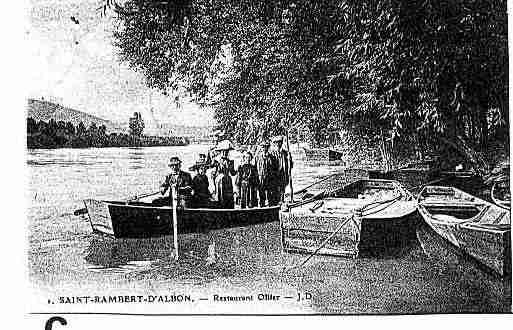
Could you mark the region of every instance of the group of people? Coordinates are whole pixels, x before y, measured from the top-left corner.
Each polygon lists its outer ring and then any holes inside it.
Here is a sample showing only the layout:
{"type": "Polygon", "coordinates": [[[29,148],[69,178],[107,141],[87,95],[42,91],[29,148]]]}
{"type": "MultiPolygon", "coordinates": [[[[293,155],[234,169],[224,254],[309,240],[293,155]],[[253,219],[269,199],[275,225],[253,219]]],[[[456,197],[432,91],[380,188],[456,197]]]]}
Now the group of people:
{"type": "Polygon", "coordinates": [[[283,136],[274,136],[272,140],[272,145],[266,140],[260,144],[260,149],[255,155],[250,151],[245,151],[242,156],[242,163],[235,169],[234,161],[229,158],[230,151],[234,149],[229,140],[222,140],[207,154],[200,154],[198,161],[189,169],[195,173],[194,177],[189,173],[181,169],[181,160],[177,157],[171,157],[169,165],[170,173],[166,176],[161,188],[162,195],[169,195],[154,200],[153,204],[159,206],[168,206],[172,204],[171,187],[176,187],[178,206],[192,208],[216,208],[233,209],[237,203],[242,208],[274,206],[284,201],[285,189],[289,185],[290,171],[293,165],[290,151],[283,149],[283,136]],[[207,173],[210,169],[211,184],[207,173]]]}

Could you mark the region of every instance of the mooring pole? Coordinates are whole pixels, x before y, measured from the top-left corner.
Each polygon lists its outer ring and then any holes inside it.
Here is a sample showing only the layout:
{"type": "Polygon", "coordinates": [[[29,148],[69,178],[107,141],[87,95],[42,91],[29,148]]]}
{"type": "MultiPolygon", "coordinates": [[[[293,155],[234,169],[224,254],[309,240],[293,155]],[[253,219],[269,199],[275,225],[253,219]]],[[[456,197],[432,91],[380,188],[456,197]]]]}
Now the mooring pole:
{"type": "Polygon", "coordinates": [[[179,256],[178,235],[178,225],[177,204],[178,202],[176,185],[174,183],[171,187],[172,201],[172,206],[173,228],[173,241],[175,252],[175,260],[178,260],[179,256]]]}
{"type": "Polygon", "coordinates": [[[292,157],[290,149],[289,136],[289,131],[288,127],[286,131],[287,149],[288,155],[287,159],[288,163],[288,174],[289,182],[288,182],[290,189],[290,202],[292,203],[294,199],[293,198],[293,194],[292,175],[292,157]]]}

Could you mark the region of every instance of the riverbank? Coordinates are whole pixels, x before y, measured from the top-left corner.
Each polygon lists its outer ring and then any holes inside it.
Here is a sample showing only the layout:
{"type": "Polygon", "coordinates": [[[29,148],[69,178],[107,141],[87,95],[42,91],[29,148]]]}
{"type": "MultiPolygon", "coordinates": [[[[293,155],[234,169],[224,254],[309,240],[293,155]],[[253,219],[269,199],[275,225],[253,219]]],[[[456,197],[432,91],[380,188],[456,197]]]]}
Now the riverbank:
{"type": "MultiPolygon", "coordinates": [[[[356,259],[315,256],[303,267],[288,271],[283,268],[299,264],[306,256],[282,252],[279,223],[274,223],[215,231],[208,234],[179,235],[179,242],[182,254],[178,262],[173,259],[172,237],[137,240],[114,240],[101,238],[92,233],[88,218],[73,216],[73,210],[83,207],[83,200],[89,198],[118,200],[157,189],[168,170],[167,161],[174,154],[182,159],[184,168],[193,164],[198,153],[208,150],[209,145],[189,145],[180,147],[142,148],[122,148],[37,150],[28,152],[29,179],[28,200],[28,251],[29,279],[35,291],[33,311],[81,311],[140,312],[140,304],[111,303],[107,305],[47,304],[48,299],[56,299],[60,296],[131,295],[156,296],[191,295],[192,302],[151,304],[151,312],[174,313],[331,313],[335,314],[505,312],[511,309],[511,291],[509,282],[495,277],[461,256],[449,246],[445,247],[425,226],[418,226],[415,240],[402,249],[379,255],[364,252],[356,259]],[[239,302],[213,301],[215,296],[254,296],[253,301],[239,302]],[[208,245],[215,240],[216,263],[207,266],[208,245]],[[282,296],[280,300],[258,300],[259,294],[282,296]],[[292,299],[307,293],[311,295],[300,301],[292,299]]],[[[326,176],[341,171],[342,167],[313,167],[298,159],[293,169],[295,188],[300,189],[326,176]]],[[[236,162],[240,161],[240,153],[232,152],[236,162]]]]}

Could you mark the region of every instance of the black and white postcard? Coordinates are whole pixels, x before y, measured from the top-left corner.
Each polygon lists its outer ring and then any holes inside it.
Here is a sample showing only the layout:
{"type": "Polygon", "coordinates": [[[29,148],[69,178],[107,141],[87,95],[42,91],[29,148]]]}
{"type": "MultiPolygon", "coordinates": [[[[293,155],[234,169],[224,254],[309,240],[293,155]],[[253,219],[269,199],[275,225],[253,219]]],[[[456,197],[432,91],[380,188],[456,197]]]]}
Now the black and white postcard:
{"type": "Polygon", "coordinates": [[[26,263],[29,294],[26,300],[28,316],[48,321],[47,327],[74,329],[70,320],[99,317],[126,318],[141,315],[175,316],[180,315],[350,315],[511,314],[511,254],[508,14],[505,0],[312,1],[298,0],[31,0],[26,10],[26,77],[23,121],[26,175],[26,263]]]}

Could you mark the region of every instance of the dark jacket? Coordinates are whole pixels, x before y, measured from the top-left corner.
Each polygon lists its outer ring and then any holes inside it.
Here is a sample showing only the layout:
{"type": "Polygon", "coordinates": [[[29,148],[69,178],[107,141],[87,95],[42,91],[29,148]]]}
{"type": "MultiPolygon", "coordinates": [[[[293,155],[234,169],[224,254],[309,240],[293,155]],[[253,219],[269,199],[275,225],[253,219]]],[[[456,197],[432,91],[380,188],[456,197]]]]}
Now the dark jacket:
{"type": "Polygon", "coordinates": [[[236,180],[235,182],[239,190],[243,182],[255,188],[258,184],[258,175],[256,166],[251,164],[243,164],[238,167],[237,173],[236,180]]]}
{"type": "Polygon", "coordinates": [[[289,172],[293,165],[291,154],[286,150],[282,149],[278,150],[274,149],[271,152],[278,161],[278,179],[282,187],[286,187],[289,183],[289,172]]]}
{"type": "Polygon", "coordinates": [[[169,174],[166,176],[164,181],[161,186],[166,192],[169,188],[169,195],[171,198],[171,191],[170,186],[176,183],[178,197],[182,198],[186,198],[190,197],[192,189],[192,179],[190,174],[181,170],[177,175],[169,174]]]}
{"type": "Polygon", "coordinates": [[[207,176],[202,174],[197,174],[192,180],[192,186],[194,193],[194,198],[198,200],[208,200],[210,197],[209,185],[209,181],[207,176]]]}
{"type": "Polygon", "coordinates": [[[265,154],[261,152],[255,158],[255,162],[257,169],[259,184],[262,187],[269,187],[273,186],[277,184],[279,165],[278,161],[274,155],[269,152],[265,154]]]}

